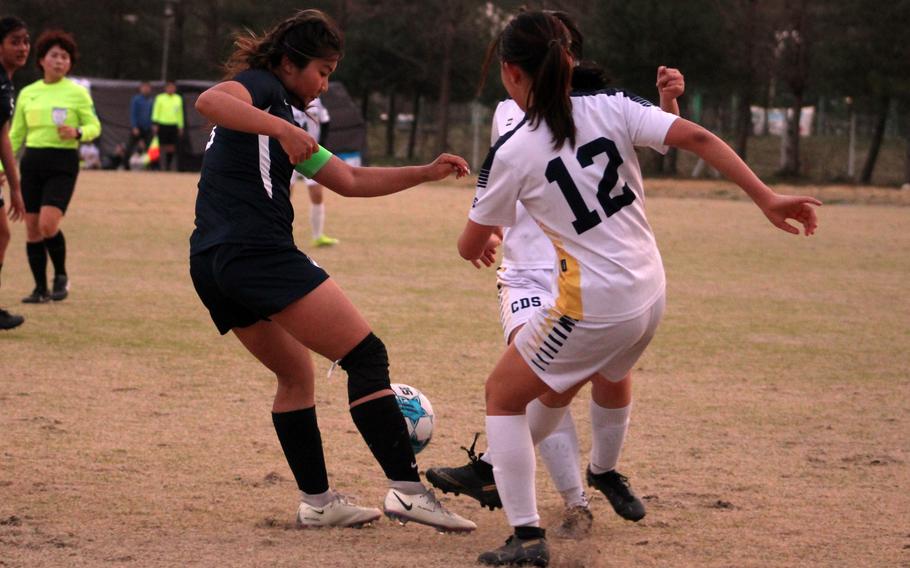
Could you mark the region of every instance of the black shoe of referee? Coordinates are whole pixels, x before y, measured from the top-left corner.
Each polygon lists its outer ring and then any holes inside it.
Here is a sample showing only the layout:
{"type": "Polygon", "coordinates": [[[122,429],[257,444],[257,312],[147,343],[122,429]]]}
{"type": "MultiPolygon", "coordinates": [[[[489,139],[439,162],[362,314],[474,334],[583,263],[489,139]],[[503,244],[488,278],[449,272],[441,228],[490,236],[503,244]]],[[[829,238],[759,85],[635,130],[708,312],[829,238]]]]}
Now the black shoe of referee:
{"type": "Polygon", "coordinates": [[[646,514],[643,502],[632,492],[627,477],[613,470],[600,474],[594,474],[589,467],[586,472],[586,476],[588,485],[601,491],[607,498],[616,513],[624,519],[637,522],[643,518],[646,514]]]}
{"type": "Polygon", "coordinates": [[[491,465],[481,460],[474,450],[477,439],[476,435],[470,448],[461,448],[468,453],[469,463],[463,466],[447,468],[431,468],[426,471],[426,479],[435,487],[445,493],[464,494],[473,498],[480,502],[481,506],[487,507],[491,510],[503,507],[496,486],[491,465]]]}
{"type": "Polygon", "coordinates": [[[22,299],[22,303],[33,304],[37,304],[46,303],[50,301],[50,297],[47,290],[43,289],[35,288],[30,295],[27,296],[22,299]]]}
{"type": "Polygon", "coordinates": [[[23,324],[25,320],[23,316],[12,314],[6,310],[0,308],[0,330],[8,330],[13,329],[23,324]]]}
{"type": "Polygon", "coordinates": [[[54,301],[63,301],[68,295],[68,288],[69,290],[68,278],[66,274],[59,274],[54,277],[54,281],[52,291],[49,297],[54,301]]]}

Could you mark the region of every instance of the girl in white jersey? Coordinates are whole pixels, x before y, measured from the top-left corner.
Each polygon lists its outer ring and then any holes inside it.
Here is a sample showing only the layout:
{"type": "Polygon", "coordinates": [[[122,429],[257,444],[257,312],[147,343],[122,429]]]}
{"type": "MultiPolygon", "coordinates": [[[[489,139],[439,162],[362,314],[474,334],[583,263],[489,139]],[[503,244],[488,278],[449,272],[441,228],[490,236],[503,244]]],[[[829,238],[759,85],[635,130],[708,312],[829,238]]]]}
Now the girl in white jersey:
{"type": "Polygon", "coordinates": [[[514,535],[504,545],[477,558],[484,564],[548,564],[549,554],[545,534],[539,525],[534,486],[534,440],[542,440],[560,423],[577,384],[591,380],[593,402],[603,405],[610,382],[622,381],[650,342],[663,312],[665,279],[660,256],[644,211],[642,178],[634,146],[673,146],[692,151],[737,184],[751,197],[774,226],[798,235],[799,231],[787,219],[801,223],[809,236],[818,226],[813,206],[821,203],[811,197],[780,196],[764,185],[726,144],[703,128],[654,107],[636,96],[615,89],[569,96],[573,63],[570,32],[558,18],[543,12],[526,12],[513,19],[491,46],[498,49],[503,85],[526,116],[492,148],[480,173],[474,203],[457,248],[467,260],[480,260],[496,242],[495,227],[515,224],[516,202],[520,202],[549,238],[557,256],[557,290],[554,306],[538,308],[500,359],[486,383],[488,453],[492,459],[496,485],[514,535]],[[538,397],[549,411],[530,425],[524,408],[538,397]]]}
{"type": "MultiPolygon", "coordinates": [[[[325,208],[322,187],[318,182],[305,176],[296,170],[292,175],[291,185],[303,181],[308,191],[310,202],[310,221],[312,236],[312,245],[319,247],[332,246],[339,243],[338,239],[329,236],[324,233],[325,217],[325,208]]],[[[307,107],[305,111],[292,106],[294,121],[322,145],[328,134],[330,123],[330,114],[318,96],[307,107]]]]}
{"type": "MultiPolygon", "coordinates": [[[[514,225],[502,229],[502,261],[497,272],[497,286],[500,305],[500,318],[506,344],[510,344],[517,333],[539,308],[552,306],[555,300],[556,256],[550,241],[519,201],[514,225]]],[[[627,478],[616,470],[631,416],[632,384],[631,370],[621,381],[606,384],[606,406],[590,402],[590,418],[595,432],[588,483],[604,494],[617,514],[625,519],[637,522],[646,516],[644,504],[632,491],[627,478]]],[[[552,531],[559,538],[582,538],[589,534],[593,519],[583,487],[580,473],[578,437],[571,413],[567,411],[552,433],[538,443],[538,449],[552,481],[564,501],[565,509],[562,523],[552,531]]],[[[464,466],[452,468],[432,468],[427,471],[427,480],[442,491],[468,495],[493,508],[501,506],[492,472],[492,461],[488,454],[475,455],[473,445],[467,452],[471,461],[464,466]]],[[[662,109],[676,115],[680,114],[676,99],[684,93],[684,79],[679,70],[660,66],[657,72],[657,81],[662,109]]],[[[513,99],[499,102],[494,114],[491,131],[491,146],[520,123],[525,114],[513,99]]],[[[605,88],[603,69],[586,66],[574,68],[572,85],[575,90],[593,90],[605,88]]],[[[553,12],[569,29],[573,37],[572,54],[578,62],[582,59],[581,44],[583,37],[565,13],[553,12]]],[[[526,408],[529,423],[545,419],[550,409],[535,399],[526,408]]],[[[476,267],[492,266],[491,254],[473,261],[476,267]]],[[[585,383],[580,383],[571,390],[576,393],[585,383]]]]}

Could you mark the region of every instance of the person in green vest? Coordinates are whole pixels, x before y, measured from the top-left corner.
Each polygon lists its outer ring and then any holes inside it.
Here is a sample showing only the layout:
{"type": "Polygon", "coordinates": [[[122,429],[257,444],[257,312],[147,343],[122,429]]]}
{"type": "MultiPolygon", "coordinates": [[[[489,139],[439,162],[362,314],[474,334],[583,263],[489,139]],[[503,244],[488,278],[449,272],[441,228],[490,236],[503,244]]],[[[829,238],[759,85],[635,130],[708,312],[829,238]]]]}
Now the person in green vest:
{"type": "Polygon", "coordinates": [[[153,133],[158,137],[161,153],[164,158],[164,168],[169,171],[175,156],[178,143],[183,134],[184,124],[183,101],[181,96],[176,92],[177,88],[173,81],[167,81],[164,92],[157,95],[154,101],[152,113],[153,133]]]}
{"type": "Polygon", "coordinates": [[[45,303],[50,300],[61,301],[68,296],[69,281],[65,265],[67,247],[60,225],[73,195],[79,170],[78,144],[96,139],[102,131],[89,90],[66,77],[78,58],[77,45],[72,35],[61,30],[47,30],[38,37],[35,46],[38,66],[44,77],[22,89],[16,104],[10,134],[13,150],[17,152],[24,143],[25,151],[20,162],[22,194],[25,206],[25,218],[27,234],[27,258],[36,283],[33,292],[21,300],[25,303],[45,303]],[[53,288],[49,293],[46,274],[48,255],[54,268],[53,288]]]}

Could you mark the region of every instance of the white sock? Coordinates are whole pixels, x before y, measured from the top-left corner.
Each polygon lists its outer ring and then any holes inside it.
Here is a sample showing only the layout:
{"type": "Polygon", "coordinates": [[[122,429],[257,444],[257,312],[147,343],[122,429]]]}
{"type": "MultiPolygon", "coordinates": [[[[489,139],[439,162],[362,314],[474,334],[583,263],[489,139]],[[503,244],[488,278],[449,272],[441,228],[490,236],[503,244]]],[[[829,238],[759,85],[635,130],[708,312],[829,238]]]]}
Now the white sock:
{"type": "Polygon", "coordinates": [[[536,462],[532,440],[526,414],[513,416],[486,416],[486,431],[488,442],[487,454],[492,458],[494,476],[499,495],[511,526],[539,526],[539,517],[536,504],[535,477],[536,462]]]}
{"type": "Polygon", "coordinates": [[[324,507],[330,502],[331,502],[334,496],[334,492],[330,489],[320,494],[309,494],[301,491],[301,495],[302,501],[311,506],[316,507],[324,507]]]}
{"type": "MultiPolygon", "coordinates": [[[[557,490],[563,497],[566,507],[586,506],[587,502],[583,489],[579,460],[579,446],[575,426],[570,412],[566,412],[556,429],[537,445],[542,459],[557,490]]],[[[532,414],[529,403],[528,414],[532,414]]]]}
{"type": "Polygon", "coordinates": [[[325,215],[325,208],[324,204],[310,204],[310,219],[313,238],[315,239],[322,235],[323,231],[325,215]]]}
{"type": "Polygon", "coordinates": [[[390,488],[394,489],[407,495],[415,495],[425,493],[427,490],[423,483],[418,481],[396,481],[390,480],[390,488]]]}
{"type": "Polygon", "coordinates": [[[615,469],[620,455],[625,437],[628,429],[631,410],[631,403],[625,407],[613,409],[605,408],[598,405],[592,400],[590,404],[590,410],[592,433],[592,445],[590,467],[593,474],[600,474],[615,469]]]}
{"type": "Polygon", "coordinates": [[[553,432],[561,422],[566,414],[568,414],[568,406],[552,408],[545,405],[537,398],[528,404],[526,408],[526,414],[532,439],[536,445],[553,432]]]}

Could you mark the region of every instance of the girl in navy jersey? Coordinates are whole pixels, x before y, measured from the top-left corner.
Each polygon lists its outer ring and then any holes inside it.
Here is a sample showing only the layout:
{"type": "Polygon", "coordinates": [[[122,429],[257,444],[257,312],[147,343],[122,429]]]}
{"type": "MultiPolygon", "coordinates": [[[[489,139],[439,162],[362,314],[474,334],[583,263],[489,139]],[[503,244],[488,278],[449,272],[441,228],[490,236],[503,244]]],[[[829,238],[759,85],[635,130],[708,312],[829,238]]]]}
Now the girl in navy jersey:
{"type": "Polygon", "coordinates": [[[245,347],[277,376],[278,384],[272,410],[275,430],[303,497],[296,513],[299,526],[358,526],[380,518],[379,509],[357,506],[329,487],[315,410],[314,373],[310,350],[338,363],[348,374],[348,394],[352,419],[392,485],[383,503],[386,516],[427,524],[448,531],[471,531],[475,524],[446,510],[422,484],[404,420],[390,388],[387,353],[382,341],[371,332],[370,326],[329,276],[296,247],[292,236],[293,209],[288,194],[294,165],[301,173],[343,196],[360,197],[387,195],[425,182],[468,173],[465,160],[445,153],[426,166],[395,168],[352,168],[329,153],[292,121],[292,105],[303,108],[327,89],[328,79],[343,54],[343,36],[333,21],[315,9],[296,13],[261,37],[239,37],[227,67],[230,78],[206,91],[198,99],[195,107],[215,125],[204,157],[196,206],[196,228],[190,239],[190,270],[194,285],[221,334],[233,331],[245,347]]]}
{"type": "Polygon", "coordinates": [[[488,449],[498,492],[514,533],[504,546],[480,555],[479,562],[494,565],[519,564],[547,565],[550,551],[539,523],[534,486],[534,442],[545,438],[560,422],[577,384],[591,381],[593,402],[603,405],[611,385],[627,375],[652,338],[663,311],[665,282],[661,259],[644,212],[642,178],[634,148],[675,146],[694,152],[742,188],[775,226],[796,235],[800,231],[786,221],[794,218],[810,236],[816,230],[815,198],[778,195],[762,183],[728,146],[704,128],[654,107],[640,97],[618,90],[570,93],[572,72],[571,35],[561,20],[545,12],[526,12],[511,21],[490,48],[498,49],[503,85],[526,116],[493,146],[480,173],[474,203],[458,245],[460,254],[470,261],[484,258],[496,226],[513,226],[519,201],[548,237],[557,255],[557,280],[554,306],[539,308],[515,337],[486,381],[488,449]],[[552,411],[530,424],[525,413],[526,405],[537,398],[552,411]]]}

